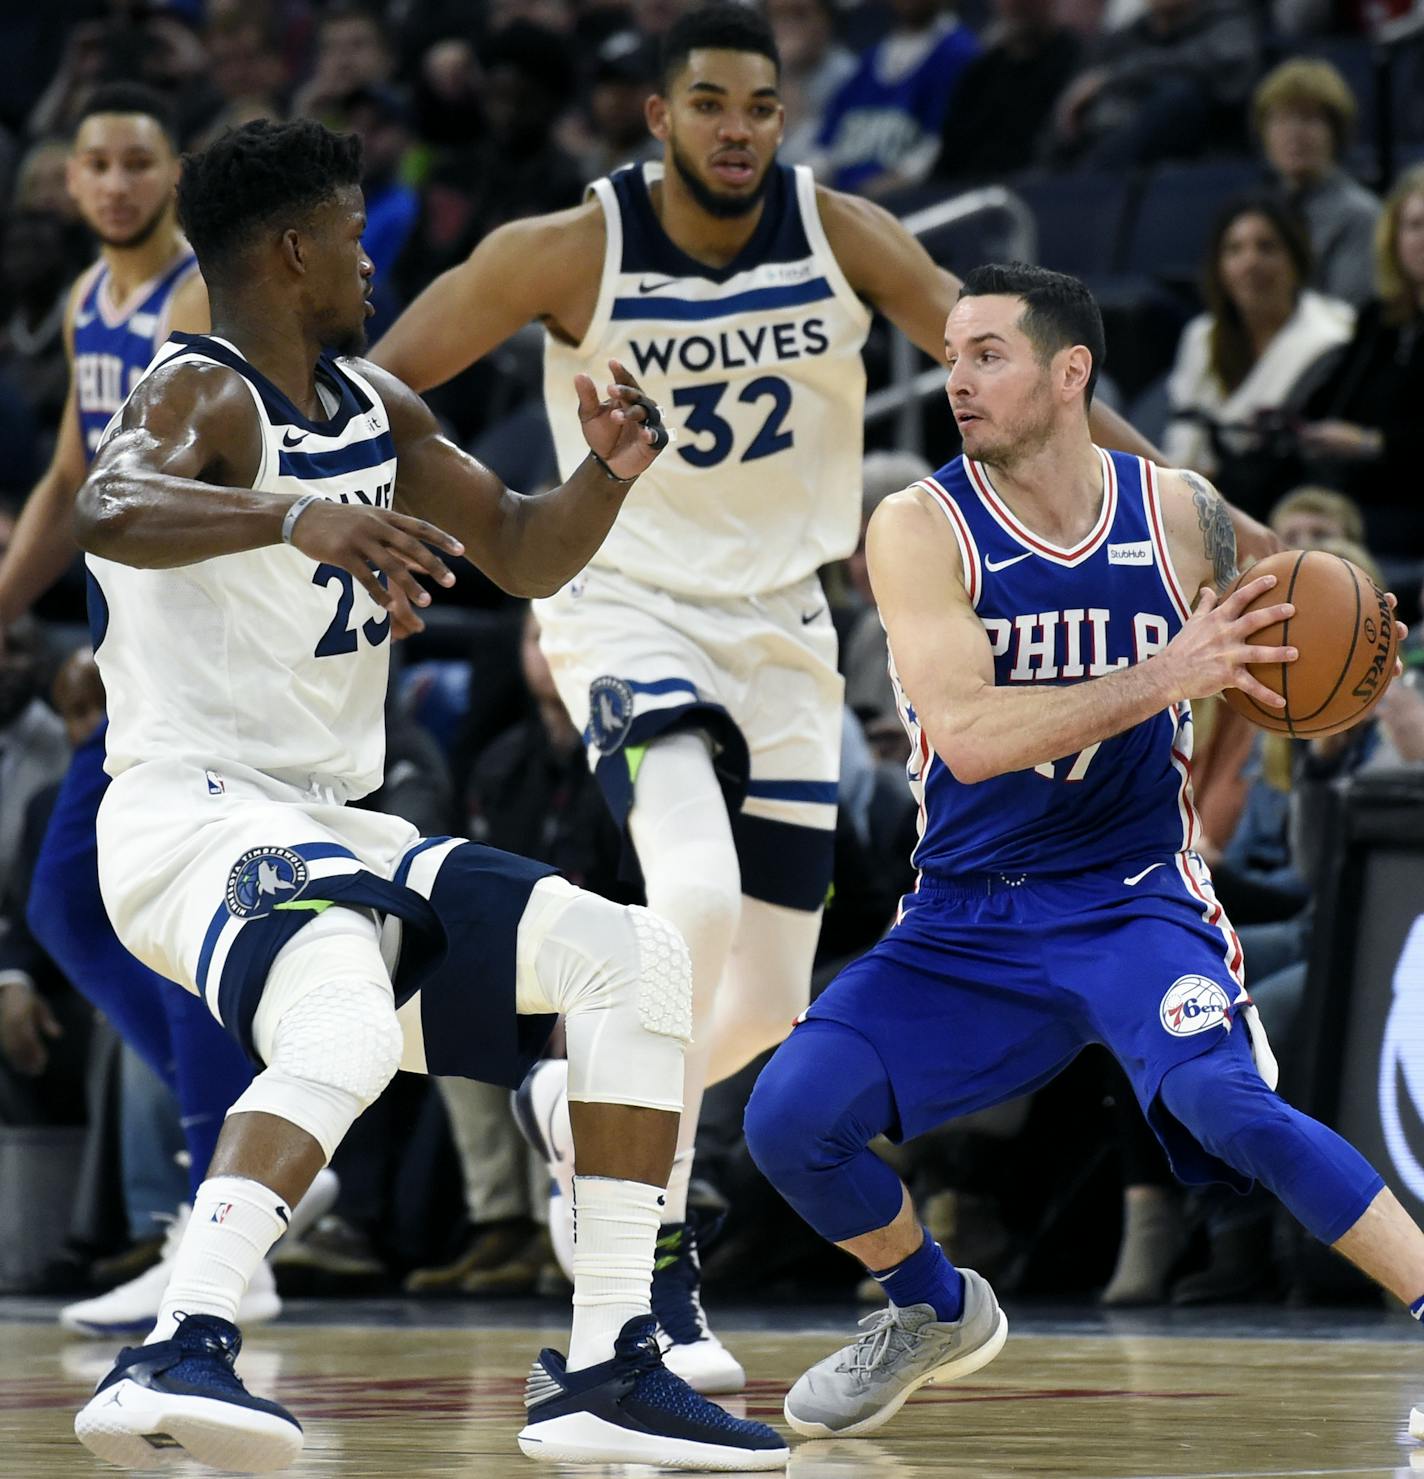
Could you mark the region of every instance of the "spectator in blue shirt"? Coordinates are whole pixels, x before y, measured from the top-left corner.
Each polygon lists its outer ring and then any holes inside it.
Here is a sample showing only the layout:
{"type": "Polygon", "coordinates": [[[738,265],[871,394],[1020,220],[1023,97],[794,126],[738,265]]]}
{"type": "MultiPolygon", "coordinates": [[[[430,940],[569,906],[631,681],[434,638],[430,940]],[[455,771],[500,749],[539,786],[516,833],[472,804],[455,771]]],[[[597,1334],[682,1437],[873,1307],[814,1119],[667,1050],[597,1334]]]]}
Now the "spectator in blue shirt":
{"type": "Polygon", "coordinates": [[[817,174],[832,187],[878,197],[924,181],[939,151],[941,130],[952,92],[962,72],[980,50],[976,37],[951,12],[942,10],[941,0],[891,0],[896,20],[893,30],[861,56],[856,69],[830,100],[818,140],[817,174]]]}

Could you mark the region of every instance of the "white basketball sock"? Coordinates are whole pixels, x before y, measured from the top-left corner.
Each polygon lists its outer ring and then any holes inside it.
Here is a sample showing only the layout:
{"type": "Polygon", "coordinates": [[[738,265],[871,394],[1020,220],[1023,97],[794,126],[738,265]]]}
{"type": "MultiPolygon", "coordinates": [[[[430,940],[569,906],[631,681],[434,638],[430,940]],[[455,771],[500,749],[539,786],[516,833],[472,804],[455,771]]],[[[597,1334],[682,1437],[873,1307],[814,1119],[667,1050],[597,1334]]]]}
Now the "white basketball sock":
{"type": "Polygon", "coordinates": [[[235,1323],[239,1304],[254,1272],[288,1224],[291,1212],[279,1195],[255,1180],[221,1175],[204,1181],[196,1193],[193,1211],[176,1255],[170,1282],[161,1302],[155,1326],[145,1343],[154,1343],[171,1338],[181,1314],[210,1314],[235,1323]]]}
{"type": "Polygon", "coordinates": [[[650,1313],[650,1290],[657,1234],[663,1218],[663,1195],[659,1188],[641,1183],[611,1178],[575,1176],[575,1219],[573,1321],[567,1369],[573,1372],[612,1358],[616,1337],[629,1319],[650,1313]]]}
{"type": "Polygon", "coordinates": [[[679,1149],[674,1158],[667,1189],[664,1209],[662,1214],[665,1225],[686,1222],[688,1195],[695,1153],[694,1148],[679,1149]]]}

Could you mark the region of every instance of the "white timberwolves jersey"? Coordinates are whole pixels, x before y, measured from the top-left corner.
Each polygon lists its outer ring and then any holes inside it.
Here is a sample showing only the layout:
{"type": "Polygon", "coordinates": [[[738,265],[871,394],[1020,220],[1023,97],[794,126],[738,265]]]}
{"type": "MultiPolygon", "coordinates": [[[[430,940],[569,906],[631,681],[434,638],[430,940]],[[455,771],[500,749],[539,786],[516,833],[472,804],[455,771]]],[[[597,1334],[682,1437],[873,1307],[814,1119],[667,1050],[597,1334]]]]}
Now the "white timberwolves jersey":
{"type": "Polygon", "coordinates": [[[604,211],[607,244],[596,308],[586,336],[577,347],[546,336],[545,399],[563,477],[587,457],[572,379],[581,370],[606,385],[609,358],[623,362],[662,409],[674,441],[638,481],[593,564],[684,595],[715,598],[755,595],[787,586],[853,551],[858,536],[865,374],[860,354],[871,319],[831,254],[818,213],[810,171],[774,165],[760,222],[743,251],[725,269],[710,268],[686,256],[664,233],[648,196],[662,166],[649,164],[625,168],[591,186],[604,211]]]}
{"type": "MultiPolygon", "coordinates": [[[[280,544],[169,569],[138,569],[88,555],[90,624],[108,701],[107,769],[113,777],[144,761],[171,760],[220,771],[226,765],[253,769],[298,786],[327,788],[341,801],[364,795],[382,783],[390,619],[348,572],[280,544]]],[[[373,387],[346,363],[323,354],[316,374],[332,417],[314,422],[223,339],[187,334],[171,336],[147,373],[180,358],[226,365],[241,376],[252,394],[262,433],[262,457],[253,489],[391,507],[397,458],[385,409],[373,387]]]]}

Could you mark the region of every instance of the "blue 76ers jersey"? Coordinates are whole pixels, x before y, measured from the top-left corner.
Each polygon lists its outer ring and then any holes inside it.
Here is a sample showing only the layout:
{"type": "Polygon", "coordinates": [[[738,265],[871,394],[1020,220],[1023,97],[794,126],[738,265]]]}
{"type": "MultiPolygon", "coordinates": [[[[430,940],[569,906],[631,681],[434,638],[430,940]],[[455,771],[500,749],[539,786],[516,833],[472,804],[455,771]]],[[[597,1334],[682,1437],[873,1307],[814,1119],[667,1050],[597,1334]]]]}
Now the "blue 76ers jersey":
{"type": "Polygon", "coordinates": [[[112,304],[110,272],[102,259],[90,269],[81,283],[73,322],[74,378],[76,402],[86,460],[91,462],[110,421],[145,372],[158,349],[168,338],[169,314],[174,293],[189,274],[197,271],[196,258],[185,247],[165,269],[140,287],[121,305],[112,304]]]}
{"type": "MultiPolygon", "coordinates": [[[[966,588],[993,648],[996,685],[1079,682],[1146,659],[1166,646],[1189,616],[1185,593],[1170,563],[1153,467],[1139,458],[1100,449],[1104,487],[1100,518],[1075,550],[1054,546],[1023,527],[995,491],[985,466],[962,457],[920,483],[947,518],[959,548],[966,588]]],[[[961,783],[935,753],[899,683],[891,653],[891,674],[912,750],[907,773],[920,810],[916,867],[939,874],[1065,874],[1189,849],[1198,833],[1190,784],[1191,721],[1189,705],[1180,703],[1114,737],[1028,769],[969,784],[961,783]]]]}

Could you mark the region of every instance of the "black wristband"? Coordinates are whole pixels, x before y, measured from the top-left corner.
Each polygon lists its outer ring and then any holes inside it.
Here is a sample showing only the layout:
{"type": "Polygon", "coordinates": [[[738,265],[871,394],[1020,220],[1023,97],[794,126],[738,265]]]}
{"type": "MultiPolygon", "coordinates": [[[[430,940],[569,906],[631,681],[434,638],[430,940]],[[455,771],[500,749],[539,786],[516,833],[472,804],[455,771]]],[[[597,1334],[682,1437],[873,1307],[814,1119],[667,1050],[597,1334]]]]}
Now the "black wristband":
{"type": "Polygon", "coordinates": [[[602,470],[608,480],[621,484],[629,484],[636,480],[637,474],[627,478],[618,476],[605,460],[598,454],[590,448],[588,455],[602,470]]]}

